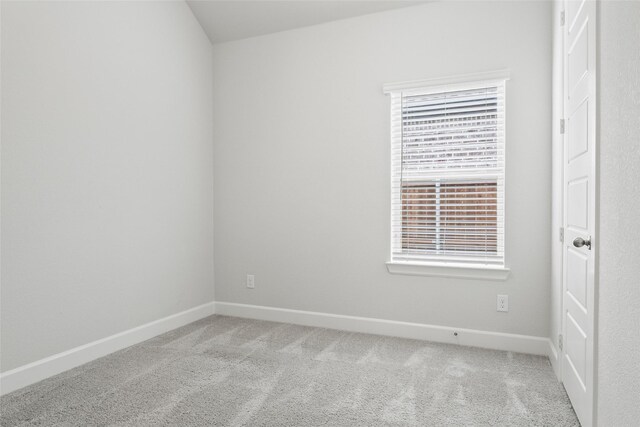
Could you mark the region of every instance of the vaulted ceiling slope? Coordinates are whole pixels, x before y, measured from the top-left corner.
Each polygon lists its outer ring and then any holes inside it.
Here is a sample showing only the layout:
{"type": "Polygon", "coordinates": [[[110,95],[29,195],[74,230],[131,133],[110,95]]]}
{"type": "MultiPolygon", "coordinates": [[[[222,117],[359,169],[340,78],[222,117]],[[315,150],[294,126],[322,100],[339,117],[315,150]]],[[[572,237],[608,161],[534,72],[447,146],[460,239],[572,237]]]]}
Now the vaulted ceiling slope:
{"type": "Polygon", "coordinates": [[[218,43],[262,35],[363,15],[399,8],[421,4],[424,0],[420,1],[398,0],[393,1],[341,0],[290,0],[286,1],[266,0],[257,1],[245,0],[222,1],[218,0],[186,0],[194,14],[204,29],[212,43],[218,43]]]}

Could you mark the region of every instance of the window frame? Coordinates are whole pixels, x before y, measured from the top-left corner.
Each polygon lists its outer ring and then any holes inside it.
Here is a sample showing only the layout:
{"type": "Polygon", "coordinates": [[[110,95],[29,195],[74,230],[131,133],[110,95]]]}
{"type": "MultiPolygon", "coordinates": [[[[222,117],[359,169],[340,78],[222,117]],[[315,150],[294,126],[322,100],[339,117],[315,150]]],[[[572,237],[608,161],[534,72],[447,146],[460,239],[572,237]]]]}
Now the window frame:
{"type": "MultiPolygon", "coordinates": [[[[506,252],[503,247],[506,239],[506,224],[503,217],[502,222],[497,224],[501,229],[498,245],[502,245],[502,262],[484,262],[480,259],[476,262],[447,255],[422,256],[420,260],[402,260],[393,258],[394,239],[399,239],[402,245],[402,235],[394,236],[393,227],[395,219],[393,199],[391,200],[390,219],[391,219],[389,260],[386,264],[389,273],[396,274],[493,280],[507,280],[510,270],[506,265],[506,252]]],[[[491,86],[503,86],[506,95],[506,82],[510,78],[508,69],[498,71],[464,75],[441,79],[434,79],[387,84],[383,86],[384,93],[391,96],[410,96],[414,94],[424,94],[462,90],[468,90],[491,86]]],[[[479,174],[474,175],[472,179],[497,179],[498,211],[505,215],[504,197],[505,193],[506,158],[502,166],[495,173],[479,174]]],[[[394,185],[398,186],[397,168],[392,157],[390,164],[391,174],[391,197],[395,196],[394,185]]],[[[442,174],[438,173],[431,180],[421,177],[415,181],[434,183],[442,178],[442,174]]],[[[394,107],[390,107],[391,128],[395,120],[399,120],[402,127],[402,112],[399,118],[394,116],[394,107]]],[[[392,127],[390,144],[393,155],[395,141],[392,127]]],[[[506,98],[504,108],[504,130],[506,134],[506,98]]],[[[462,178],[461,174],[451,173],[447,177],[456,178],[462,178]]],[[[402,196],[402,183],[399,190],[402,196]]]]}

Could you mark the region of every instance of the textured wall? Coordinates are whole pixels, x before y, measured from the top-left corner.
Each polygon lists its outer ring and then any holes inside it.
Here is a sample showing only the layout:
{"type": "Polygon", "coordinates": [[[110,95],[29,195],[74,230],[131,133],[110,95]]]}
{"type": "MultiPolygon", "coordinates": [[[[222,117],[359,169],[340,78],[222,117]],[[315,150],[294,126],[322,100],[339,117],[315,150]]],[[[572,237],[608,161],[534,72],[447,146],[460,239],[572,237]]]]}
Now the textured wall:
{"type": "Polygon", "coordinates": [[[2,2],[2,297],[1,316],[2,372],[40,359],[213,300],[213,172],[211,118],[211,55],[209,42],[186,4],[182,2],[2,2]]]}
{"type": "Polygon", "coordinates": [[[598,377],[598,420],[600,426],[636,426],[640,417],[640,277],[640,189],[640,179],[640,2],[624,2],[602,1],[599,10],[599,91],[600,197],[599,328],[598,377]]]}
{"type": "Polygon", "coordinates": [[[548,337],[549,333],[550,263],[551,111],[551,3],[547,2],[439,2],[214,46],[214,111],[216,300],[548,337]],[[506,260],[513,273],[506,282],[499,282],[391,275],[384,268],[389,256],[390,190],[389,99],[381,93],[384,83],[505,69],[510,68],[512,77],[507,86],[506,260]],[[496,296],[499,292],[510,296],[510,313],[496,313],[496,296]],[[256,289],[250,290],[244,286],[246,273],[256,274],[256,289]]]}

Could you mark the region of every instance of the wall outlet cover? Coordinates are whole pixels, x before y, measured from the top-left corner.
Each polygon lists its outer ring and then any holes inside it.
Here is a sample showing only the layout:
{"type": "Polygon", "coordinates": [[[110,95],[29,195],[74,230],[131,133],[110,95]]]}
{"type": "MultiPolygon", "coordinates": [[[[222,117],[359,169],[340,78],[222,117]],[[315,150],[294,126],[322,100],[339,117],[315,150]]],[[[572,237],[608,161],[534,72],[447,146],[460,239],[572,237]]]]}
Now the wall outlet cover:
{"type": "Polygon", "coordinates": [[[497,311],[500,312],[508,312],[508,295],[497,295],[497,311]]]}

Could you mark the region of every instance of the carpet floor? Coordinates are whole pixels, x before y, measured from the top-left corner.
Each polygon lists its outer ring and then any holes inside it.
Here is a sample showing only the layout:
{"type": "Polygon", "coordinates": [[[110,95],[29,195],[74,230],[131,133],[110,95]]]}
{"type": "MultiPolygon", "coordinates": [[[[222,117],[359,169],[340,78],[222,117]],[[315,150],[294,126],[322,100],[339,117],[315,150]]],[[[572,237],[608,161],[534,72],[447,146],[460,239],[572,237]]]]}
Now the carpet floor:
{"type": "Polygon", "coordinates": [[[0,426],[28,425],[223,426],[466,426],[474,425],[547,426],[575,426],[579,425],[562,385],[556,380],[548,359],[544,357],[403,339],[220,316],[212,316],[4,396],[0,400],[0,426]]]}

